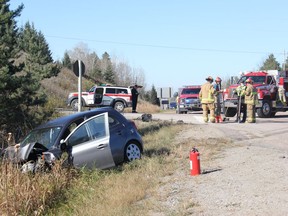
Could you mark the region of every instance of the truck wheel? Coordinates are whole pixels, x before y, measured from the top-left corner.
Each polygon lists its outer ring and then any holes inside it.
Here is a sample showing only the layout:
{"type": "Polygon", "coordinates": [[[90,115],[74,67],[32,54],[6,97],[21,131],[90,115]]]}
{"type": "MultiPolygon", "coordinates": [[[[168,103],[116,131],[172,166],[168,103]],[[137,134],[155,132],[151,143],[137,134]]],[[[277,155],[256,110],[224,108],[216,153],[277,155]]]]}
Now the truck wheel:
{"type": "Polygon", "coordinates": [[[262,107],[257,109],[257,113],[258,117],[263,118],[267,118],[271,117],[272,110],[271,106],[271,102],[268,100],[263,100],[262,107]]]}
{"type": "Polygon", "coordinates": [[[75,99],[71,101],[70,105],[73,111],[77,111],[78,109],[78,99],[75,99]]]}
{"type": "Polygon", "coordinates": [[[119,112],[123,112],[125,107],[123,102],[117,101],[114,105],[114,109],[118,111],[119,112]]]}
{"type": "Polygon", "coordinates": [[[237,111],[237,109],[235,108],[224,108],[224,111],[225,117],[234,117],[236,115],[237,111]]]}

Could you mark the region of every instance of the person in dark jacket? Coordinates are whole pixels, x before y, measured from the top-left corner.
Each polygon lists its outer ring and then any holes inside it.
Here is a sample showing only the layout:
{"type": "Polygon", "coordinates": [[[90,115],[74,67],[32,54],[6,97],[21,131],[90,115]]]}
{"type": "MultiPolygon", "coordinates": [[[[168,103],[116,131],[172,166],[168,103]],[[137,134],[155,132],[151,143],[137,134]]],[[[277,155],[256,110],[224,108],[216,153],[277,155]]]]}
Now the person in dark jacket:
{"type": "Polygon", "coordinates": [[[131,91],[132,95],[132,113],[137,113],[136,108],[137,108],[138,96],[139,94],[137,88],[138,90],[138,86],[137,84],[133,86],[131,91]]]}

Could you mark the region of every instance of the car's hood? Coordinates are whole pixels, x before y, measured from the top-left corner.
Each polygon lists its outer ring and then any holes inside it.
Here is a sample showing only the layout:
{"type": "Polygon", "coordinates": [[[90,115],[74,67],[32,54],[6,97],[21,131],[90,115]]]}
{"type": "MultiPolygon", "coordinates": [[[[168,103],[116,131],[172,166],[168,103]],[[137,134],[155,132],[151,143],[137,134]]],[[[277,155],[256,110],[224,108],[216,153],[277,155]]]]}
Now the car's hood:
{"type": "Polygon", "coordinates": [[[30,143],[22,147],[19,147],[18,151],[17,149],[17,159],[20,161],[26,161],[28,159],[29,155],[34,148],[38,149],[34,151],[38,152],[36,153],[41,153],[48,150],[46,147],[36,142],[32,142],[34,143],[30,143]]]}

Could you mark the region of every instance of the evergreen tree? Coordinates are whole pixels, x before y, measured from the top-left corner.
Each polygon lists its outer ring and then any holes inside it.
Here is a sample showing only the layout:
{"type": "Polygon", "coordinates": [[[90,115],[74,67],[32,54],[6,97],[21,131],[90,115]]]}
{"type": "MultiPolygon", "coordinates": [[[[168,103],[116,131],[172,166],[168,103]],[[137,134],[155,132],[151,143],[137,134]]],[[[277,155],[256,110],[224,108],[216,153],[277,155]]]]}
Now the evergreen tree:
{"type": "Polygon", "coordinates": [[[106,51],[102,56],[102,61],[103,73],[103,77],[105,81],[111,84],[115,84],[115,74],[113,70],[113,66],[109,55],[106,51]]]}
{"type": "MultiPolygon", "coordinates": [[[[30,129],[45,119],[51,112],[43,110],[41,106],[46,102],[46,95],[40,92],[40,69],[36,70],[33,70],[32,60],[28,61],[31,56],[30,53],[23,51],[23,49],[33,48],[33,46],[27,48],[26,44],[18,44],[22,41],[23,37],[19,37],[19,30],[16,26],[15,17],[19,16],[24,7],[22,3],[15,11],[9,9],[9,0],[0,0],[0,69],[0,128],[1,132],[14,132],[20,128],[25,129],[30,129]],[[36,76],[37,72],[39,72],[39,76],[36,76]]],[[[44,62],[50,62],[49,54],[46,59],[40,59],[41,55],[37,56],[35,51],[35,61],[38,60],[38,64],[41,63],[44,70],[45,70],[44,62]]],[[[43,49],[47,49],[46,45],[42,44],[43,49]]],[[[43,34],[38,36],[43,37],[43,34]]]]}
{"type": "Polygon", "coordinates": [[[63,61],[62,59],[62,64],[63,66],[68,68],[71,69],[72,69],[72,64],[71,60],[67,51],[64,53],[63,61]]]}
{"type": "Polygon", "coordinates": [[[9,130],[15,126],[20,123],[21,119],[23,119],[21,103],[25,97],[25,94],[23,94],[22,83],[23,77],[15,75],[16,73],[21,71],[23,67],[23,64],[16,65],[14,61],[18,58],[17,39],[17,30],[16,24],[15,17],[19,16],[24,7],[22,3],[17,9],[13,11],[9,9],[9,0],[0,0],[0,65],[0,124],[1,130],[9,130]]]}
{"type": "Polygon", "coordinates": [[[152,88],[150,94],[150,102],[155,105],[158,105],[157,92],[154,85],[152,85],[152,88]]]}
{"type": "Polygon", "coordinates": [[[281,70],[280,63],[276,61],[276,59],[273,54],[270,54],[266,60],[265,60],[263,64],[260,68],[260,70],[281,70]]]}
{"type": "Polygon", "coordinates": [[[283,70],[288,71],[288,56],[285,61],[285,65],[283,66],[283,70]]]}
{"type": "Polygon", "coordinates": [[[43,34],[35,29],[33,24],[31,25],[28,21],[24,27],[20,29],[19,41],[18,42],[20,48],[23,52],[23,54],[25,61],[25,71],[31,72],[33,77],[34,77],[40,81],[45,78],[49,78],[53,76],[57,76],[60,71],[57,65],[53,64],[53,59],[49,47],[43,34]]]}
{"type": "Polygon", "coordinates": [[[91,62],[91,68],[89,73],[91,77],[92,77],[96,80],[103,80],[103,78],[101,70],[101,62],[98,56],[94,51],[93,53],[89,54],[89,59],[91,62]]]}

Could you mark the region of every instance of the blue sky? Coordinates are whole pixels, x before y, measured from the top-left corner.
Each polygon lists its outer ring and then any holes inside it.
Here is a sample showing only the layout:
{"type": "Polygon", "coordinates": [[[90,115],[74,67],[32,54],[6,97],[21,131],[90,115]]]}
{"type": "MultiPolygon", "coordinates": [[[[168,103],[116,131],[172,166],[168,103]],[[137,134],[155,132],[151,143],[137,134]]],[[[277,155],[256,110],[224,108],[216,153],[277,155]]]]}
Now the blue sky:
{"type": "Polygon", "coordinates": [[[23,3],[25,7],[17,21],[19,26],[23,25],[28,21],[34,24],[35,28],[43,33],[50,47],[54,60],[62,59],[66,50],[71,50],[80,43],[87,44],[90,50],[96,52],[99,57],[105,52],[125,60],[132,68],[142,68],[145,73],[146,84],[148,88],[154,84],[156,88],[161,87],[173,87],[174,90],[184,85],[203,84],[207,76],[226,78],[233,75],[239,75],[240,71],[257,70],[270,53],[273,53],[280,64],[284,62],[284,52],[288,51],[287,39],[288,1],[282,0],[269,1],[265,0],[181,0],[100,0],[87,0],[83,1],[75,0],[64,1],[54,0],[45,1],[33,0],[10,0],[10,9],[15,9],[19,4],[23,3]]]}

